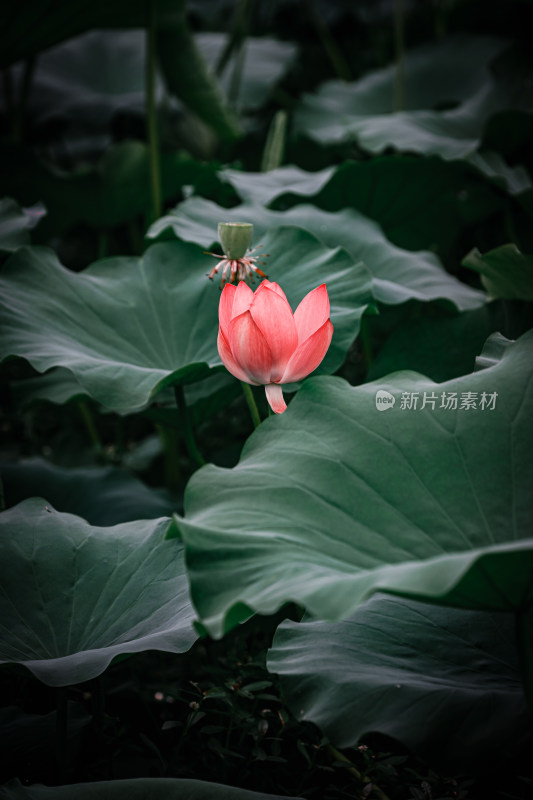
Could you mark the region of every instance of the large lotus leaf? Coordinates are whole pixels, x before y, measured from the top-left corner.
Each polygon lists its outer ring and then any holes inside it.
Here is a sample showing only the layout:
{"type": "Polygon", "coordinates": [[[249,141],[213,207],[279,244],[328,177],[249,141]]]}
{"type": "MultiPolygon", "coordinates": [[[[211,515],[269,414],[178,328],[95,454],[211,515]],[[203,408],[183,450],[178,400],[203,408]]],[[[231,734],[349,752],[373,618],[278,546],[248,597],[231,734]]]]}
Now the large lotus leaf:
{"type": "Polygon", "coordinates": [[[40,204],[30,208],[21,208],[17,202],[8,197],[0,198],[0,252],[13,252],[23,245],[30,243],[29,230],[36,226],[40,219],[46,212],[44,207],[40,204]]]}
{"type": "Polygon", "coordinates": [[[86,391],[107,408],[133,411],[145,406],[156,391],[168,383],[203,377],[219,362],[216,350],[216,323],[218,293],[204,277],[210,260],[197,248],[179,242],[150,248],[142,259],[130,257],[107,259],[96,263],[81,273],[73,273],[62,267],[53,253],[45,248],[24,248],[8,261],[1,277],[4,310],[2,322],[3,355],[23,356],[40,372],[57,365],[68,368],[86,391]]]}
{"type": "MultiPolygon", "coordinates": [[[[121,112],[134,113],[141,116],[145,115],[145,33],[140,30],[92,30],[68,40],[42,53],[37,61],[29,95],[27,113],[32,126],[43,124],[48,125],[54,120],[60,119],[69,122],[69,142],[72,147],[73,128],[79,137],[94,137],[97,133],[104,136],[103,144],[109,144],[111,132],[109,125],[112,115],[121,112]]],[[[158,103],[162,100],[164,91],[162,82],[158,74],[156,90],[158,103]]],[[[22,70],[22,65],[16,65],[15,76],[22,70]]]]}
{"type": "MultiPolygon", "coordinates": [[[[1,164],[4,183],[8,191],[27,205],[42,200],[47,210],[47,215],[37,229],[43,241],[78,224],[87,225],[104,231],[150,211],[150,163],[147,145],[138,141],[123,141],[109,148],[95,166],[84,166],[67,173],[52,169],[25,151],[5,149],[1,164]]],[[[180,152],[162,152],[161,157],[161,190],[163,198],[175,197],[184,184],[199,187],[209,191],[216,181],[214,165],[203,164],[180,152]]]]}
{"type": "Polygon", "coordinates": [[[34,403],[45,401],[59,405],[76,400],[87,400],[90,396],[83,388],[72,373],[67,368],[54,368],[43,374],[20,380],[12,381],[11,388],[14,400],[22,410],[29,407],[34,403]]]}
{"type": "Polygon", "coordinates": [[[252,172],[227,168],[218,171],[218,176],[232,186],[243,201],[252,204],[257,203],[264,206],[269,206],[271,202],[280,196],[288,192],[300,196],[310,196],[318,193],[328,182],[336,171],[332,166],[315,172],[311,172],[292,165],[286,165],[264,172],[252,172]]]}
{"type": "MultiPolygon", "coordinates": [[[[378,224],[352,208],[332,213],[304,203],[284,211],[269,210],[256,202],[245,202],[235,208],[225,209],[210,201],[199,197],[190,197],[151,226],[147,236],[154,238],[170,227],[181,240],[193,241],[206,247],[212,245],[217,222],[222,219],[229,222],[245,221],[253,223],[256,240],[271,228],[284,223],[299,226],[310,231],[330,247],[342,246],[357,260],[361,260],[373,274],[372,289],[375,299],[388,304],[402,303],[410,299],[425,301],[440,300],[459,309],[474,308],[486,302],[485,294],[464,284],[445,271],[435,254],[426,251],[410,252],[403,250],[389,242],[378,224]]],[[[266,187],[266,195],[273,193],[272,184],[266,187]]],[[[278,193],[283,192],[283,184],[279,184],[278,193]]]]}
{"type": "Polygon", "coordinates": [[[356,138],[361,146],[373,153],[381,152],[390,146],[402,151],[436,154],[448,159],[464,158],[477,149],[481,141],[485,124],[491,116],[518,103],[522,106],[524,99],[511,90],[517,87],[522,91],[519,81],[509,82],[504,86],[491,75],[488,65],[505,48],[505,41],[489,37],[475,37],[463,35],[424,45],[406,54],[403,73],[404,79],[402,110],[395,109],[396,64],[374,72],[354,84],[338,81],[329,81],[321,86],[317,93],[303,97],[295,116],[295,129],[322,143],[332,143],[356,138]]]}
{"type": "MultiPolygon", "coordinates": [[[[104,781],[49,787],[42,785],[24,786],[16,778],[0,789],[0,800],[79,800],[133,800],[283,800],[280,796],[247,790],[210,782],[191,779],[153,778],[137,778],[108,781],[104,781]]],[[[284,800],[299,800],[294,797],[285,797],[284,800]]]]}
{"type": "MultiPolygon", "coordinates": [[[[85,401],[91,398],[70,371],[64,368],[55,368],[42,375],[12,382],[11,389],[15,402],[23,409],[44,402],[60,405],[70,402],[85,401]]],[[[185,399],[193,427],[199,425],[233,401],[241,392],[240,386],[234,381],[233,376],[226,372],[220,373],[215,372],[207,378],[183,387],[185,399]]],[[[176,400],[174,390],[170,387],[158,393],[156,406],[149,407],[144,413],[150,419],[180,429],[182,425],[182,420],[176,408],[176,400]]],[[[106,412],[101,406],[99,412],[106,412]]],[[[167,510],[159,513],[171,513],[167,510]]],[[[127,408],[123,413],[128,414],[127,408]]]]}
{"type": "MultiPolygon", "coordinates": [[[[44,714],[26,713],[16,706],[3,706],[0,710],[0,738],[4,763],[10,765],[11,774],[17,774],[19,769],[23,770],[22,764],[29,760],[50,763],[54,763],[55,736],[57,728],[57,710],[44,714]]],[[[79,740],[85,731],[93,722],[93,717],[83,707],[81,703],[68,701],[68,732],[69,746],[80,747],[79,740]]]]}
{"type": "Polygon", "coordinates": [[[482,282],[491,297],[507,299],[516,299],[533,301],[533,256],[522,254],[515,244],[505,244],[483,255],[476,249],[472,250],[464,259],[463,264],[473,270],[480,273],[482,282]]]}
{"type": "Polygon", "coordinates": [[[481,354],[476,359],[474,369],[478,371],[494,366],[501,360],[506,350],[512,346],[513,342],[507,339],[503,334],[496,332],[491,335],[487,340],[481,354]]]}
{"type": "MultiPolygon", "coordinates": [[[[49,123],[52,118],[62,117],[81,129],[80,133],[94,136],[97,129],[110,136],[109,122],[112,115],[124,111],[145,116],[145,63],[146,35],[141,29],[114,30],[92,30],[72,38],[41,54],[33,77],[28,110],[32,123],[49,123]]],[[[260,39],[251,38],[246,41],[246,55],[241,89],[240,104],[249,107],[257,107],[267,98],[269,90],[281,77],[295,56],[295,45],[266,38],[260,39]]],[[[209,66],[215,66],[227,39],[226,34],[208,33],[195,36],[196,46],[209,66]]],[[[234,64],[232,58],[221,78],[222,86],[227,90],[234,64]]],[[[156,94],[159,104],[164,96],[163,81],[156,73],[156,94]]],[[[23,65],[18,65],[14,73],[17,77],[23,65]]]]}
{"type": "Polygon", "coordinates": [[[533,733],[530,715],[524,697],[516,649],[513,615],[452,609],[376,594],[348,619],[336,623],[317,621],[298,623],[286,621],[278,628],[268,658],[268,669],[280,674],[283,694],[296,717],[314,722],[339,747],[354,746],[366,733],[377,732],[395,738],[425,759],[447,771],[472,770],[493,758],[499,761],[515,754],[533,733]]]}
{"type": "Polygon", "coordinates": [[[148,487],[125,470],[114,467],[91,467],[83,468],[59,467],[37,456],[17,462],[0,463],[0,474],[2,479],[7,507],[13,506],[27,498],[38,495],[45,496],[56,509],[79,516],[96,526],[107,526],[140,519],[153,519],[171,515],[178,505],[168,497],[148,487]]]}
{"type": "Polygon", "coordinates": [[[480,308],[458,314],[436,313],[434,308],[429,309],[428,313],[408,319],[397,324],[371,360],[365,380],[375,380],[397,370],[413,370],[426,375],[437,383],[467,374],[475,368],[476,358],[480,352],[486,339],[495,331],[505,330],[508,336],[516,339],[532,327],[531,309],[524,303],[517,303],[510,313],[498,302],[491,302],[480,308]]]}
{"type": "MultiPolygon", "coordinates": [[[[147,20],[145,0],[116,0],[112,3],[101,0],[88,4],[83,0],[72,0],[69,7],[70,13],[66,14],[63,0],[49,0],[44,6],[40,0],[27,0],[22,8],[12,9],[3,14],[0,65],[5,67],[22,59],[44,51],[58,43],[89,30],[106,27],[145,28],[147,20]]],[[[178,11],[184,7],[183,0],[158,0],[158,20],[161,25],[171,25],[178,11]]]]}
{"type": "MultiPolygon", "coordinates": [[[[284,167],[264,173],[246,173],[228,169],[219,171],[218,176],[232,186],[244,202],[240,207],[225,210],[229,220],[240,212],[260,216],[258,207],[267,206],[282,211],[301,204],[304,196],[324,211],[338,211],[351,208],[378,223],[387,238],[401,248],[413,250],[429,249],[448,261],[456,269],[458,260],[465,254],[462,238],[466,229],[482,222],[502,208],[503,199],[499,190],[483,179],[478,170],[463,162],[446,162],[436,156],[423,159],[405,156],[375,158],[362,162],[347,161],[335,169],[326,169],[313,173],[294,167],[284,167]]],[[[204,224],[209,222],[216,209],[213,205],[197,205],[199,198],[192,198],[165,217],[154,223],[149,232],[151,237],[176,224],[174,217],[186,212],[186,219],[182,221],[184,235],[195,241],[205,241],[204,224]]],[[[354,247],[358,238],[350,236],[348,226],[352,219],[348,214],[339,227],[332,217],[316,217],[310,230],[325,241],[331,230],[331,242],[340,234],[344,247],[354,247]]],[[[413,289],[422,291],[425,286],[423,273],[430,274],[429,282],[435,281],[435,264],[440,264],[435,257],[424,255],[420,267],[421,274],[413,289]]],[[[391,268],[378,278],[388,281],[391,268]]],[[[303,219],[295,216],[292,223],[303,224],[303,219]]],[[[410,253],[409,257],[418,265],[420,259],[410,253]]],[[[279,224],[276,218],[271,217],[267,224],[279,224]]],[[[301,214],[306,217],[311,213],[307,208],[301,214]]],[[[404,257],[404,268],[401,272],[402,281],[406,270],[404,257]]],[[[399,252],[393,252],[395,262],[399,252]]]]}
{"type": "MultiPolygon", "coordinates": [[[[103,406],[119,411],[135,411],[146,405],[157,391],[172,383],[189,382],[206,377],[213,367],[221,366],[217,348],[219,290],[205,275],[217,262],[193,244],[176,242],[157,244],[147,250],[143,258],[115,258],[98,261],[81,273],[72,273],[61,266],[52,252],[45,248],[24,248],[7,262],[0,278],[3,312],[1,332],[3,356],[21,356],[41,372],[56,365],[70,370],[82,387],[103,406]]],[[[306,231],[288,227],[272,231],[262,242],[270,255],[268,269],[269,277],[282,285],[294,309],[307,292],[326,281],[331,303],[331,317],[335,330],[330,350],[320,368],[323,373],[337,370],[358,332],[360,318],[371,299],[369,272],[342,249],[329,250],[306,231]]]]}
{"type": "MultiPolygon", "coordinates": [[[[442,260],[456,268],[457,262],[465,254],[461,238],[469,229],[485,221],[503,208],[502,195],[473,166],[461,161],[447,162],[437,156],[429,156],[423,159],[410,156],[383,156],[360,162],[346,162],[339,166],[322,190],[310,200],[324,210],[334,211],[346,208],[354,208],[379,223],[387,237],[398,246],[410,250],[429,249],[437,253],[442,260]]],[[[300,202],[298,197],[291,198],[287,195],[275,203],[293,204],[300,202]]]]}
{"type": "MultiPolygon", "coordinates": [[[[282,78],[296,57],[297,49],[295,44],[266,37],[247,37],[243,45],[242,63],[236,64],[241,58],[240,54],[232,54],[219,77],[220,84],[225,95],[231,97],[233,89],[232,84],[235,69],[242,70],[237,96],[232,99],[239,108],[255,110],[265,103],[272,89],[282,78]]],[[[196,36],[197,44],[209,66],[214,70],[219,61],[227,41],[227,35],[218,33],[201,33],[196,36]]]]}
{"type": "Polygon", "coordinates": [[[32,498],[0,514],[0,582],[2,589],[0,600],[0,663],[23,664],[47,685],[60,686],[86,681],[102,673],[115,656],[149,650],[180,652],[187,651],[196,639],[192,625],[194,613],[190,602],[181,543],[164,541],[171,521],[167,518],[130,522],[106,528],[93,527],[80,517],[58,512],[43,499],[32,498]]]}
{"type": "MultiPolygon", "coordinates": [[[[527,192],[531,192],[533,186],[530,174],[524,166],[520,165],[509,166],[502,157],[497,153],[489,151],[472,153],[467,159],[469,164],[473,166],[495,183],[500,185],[512,195],[522,195],[521,201],[527,192]]],[[[507,116],[503,114],[498,116],[507,116]]]]}
{"type": "Polygon", "coordinates": [[[352,387],[339,378],[315,378],[306,382],[284,414],[267,420],[248,440],[238,465],[230,470],[209,465],[193,475],[185,493],[185,517],[176,519],[184,540],[193,601],[205,628],[217,637],[254,612],[271,613],[289,600],[303,604],[314,617],[333,620],[348,616],[376,590],[453,606],[485,610],[523,609],[533,601],[533,541],[531,537],[533,465],[530,456],[533,445],[533,425],[531,421],[533,331],[505,350],[499,363],[490,368],[438,385],[416,373],[400,372],[378,382],[352,387]],[[458,409],[453,410],[452,393],[456,393],[458,409]]]}

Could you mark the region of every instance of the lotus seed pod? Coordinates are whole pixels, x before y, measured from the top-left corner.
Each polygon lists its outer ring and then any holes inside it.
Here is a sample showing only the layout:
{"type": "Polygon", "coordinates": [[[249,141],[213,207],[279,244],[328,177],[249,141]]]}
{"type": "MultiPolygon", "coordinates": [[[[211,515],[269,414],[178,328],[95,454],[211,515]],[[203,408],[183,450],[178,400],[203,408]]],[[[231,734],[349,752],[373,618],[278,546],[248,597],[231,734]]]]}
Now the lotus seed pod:
{"type": "Polygon", "coordinates": [[[253,225],[250,223],[232,223],[222,222],[218,224],[218,235],[226,257],[231,260],[238,260],[244,257],[251,243],[253,234],[253,225]]]}

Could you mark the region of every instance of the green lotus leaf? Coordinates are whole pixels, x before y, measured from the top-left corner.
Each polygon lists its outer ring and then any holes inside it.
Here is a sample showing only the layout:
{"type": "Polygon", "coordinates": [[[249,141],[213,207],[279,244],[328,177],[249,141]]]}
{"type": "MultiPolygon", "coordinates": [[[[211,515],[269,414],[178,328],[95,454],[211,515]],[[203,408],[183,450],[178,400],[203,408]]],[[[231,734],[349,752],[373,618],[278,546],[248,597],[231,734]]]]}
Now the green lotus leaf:
{"type": "Polygon", "coordinates": [[[171,522],[168,518],[130,522],[103,528],[91,526],[80,517],[58,512],[43,499],[32,498],[0,514],[0,582],[3,589],[0,602],[0,662],[25,665],[35,676],[48,685],[63,686],[85,681],[100,675],[116,656],[149,650],[180,652],[188,650],[196,639],[193,628],[194,612],[190,602],[181,543],[164,541],[171,522]]]}
{"type": "MultiPolygon", "coordinates": [[[[45,714],[25,713],[19,706],[12,705],[0,709],[0,734],[4,763],[9,764],[13,774],[16,774],[17,766],[30,758],[41,763],[53,763],[56,727],[57,723],[57,710],[45,714]]],[[[67,705],[69,747],[78,748],[83,744],[83,737],[87,732],[93,722],[93,716],[78,702],[68,700],[67,705]]]]}
{"type": "MultiPolygon", "coordinates": [[[[417,316],[398,323],[373,357],[366,376],[366,380],[375,380],[397,370],[414,370],[440,382],[464,375],[476,368],[476,359],[488,337],[495,331],[505,330],[510,337],[517,338],[531,328],[531,311],[526,304],[517,304],[510,315],[500,302],[490,302],[479,308],[452,315],[444,312],[438,314],[433,307],[428,315],[417,316]]],[[[488,340],[482,354],[487,358],[488,340]]],[[[501,353],[497,352],[497,360],[501,359],[501,353]]],[[[509,346],[509,340],[503,339],[509,346]]]]}
{"type": "MultiPolygon", "coordinates": [[[[54,367],[68,368],[84,391],[107,408],[124,413],[143,409],[157,392],[170,384],[202,380],[216,367],[223,369],[217,352],[218,306],[220,292],[205,275],[217,262],[193,244],[175,242],[157,244],[147,250],[143,258],[124,257],[100,260],[79,274],[65,270],[47,248],[24,248],[7,262],[0,278],[0,303],[3,308],[1,329],[2,355],[25,357],[38,372],[54,367]]],[[[329,250],[306,231],[289,227],[272,231],[262,242],[269,255],[268,275],[282,285],[294,309],[306,293],[321,283],[327,282],[335,331],[332,344],[320,369],[323,373],[337,370],[358,332],[360,318],[371,301],[369,272],[342,249],[329,250]]]]}
{"type": "MultiPolygon", "coordinates": [[[[24,150],[15,150],[5,147],[0,164],[5,185],[10,193],[26,205],[42,200],[47,210],[47,215],[39,225],[38,232],[43,242],[81,223],[104,232],[139,215],[147,215],[151,209],[149,152],[146,143],[129,140],[110,146],[96,165],[79,167],[69,172],[55,170],[24,150]]],[[[163,152],[161,156],[161,189],[163,198],[173,198],[185,183],[207,191],[218,184],[213,164],[203,164],[180,152],[163,152]]]]}
{"type": "MultiPolygon", "coordinates": [[[[521,195],[521,201],[526,192],[531,192],[533,185],[530,175],[526,168],[519,164],[510,167],[498,153],[487,151],[472,153],[467,160],[469,164],[473,166],[495,183],[498,184],[511,195],[521,195]]],[[[499,116],[506,116],[504,113],[499,116]]]]}
{"type": "MultiPolygon", "coordinates": [[[[231,99],[237,107],[246,110],[256,110],[266,102],[273,88],[283,77],[297,56],[297,46],[290,42],[277,40],[269,37],[258,37],[248,36],[243,44],[244,51],[242,64],[237,64],[241,57],[239,53],[231,55],[219,76],[220,85],[224,95],[231,99]],[[236,96],[232,97],[234,91],[232,84],[236,68],[243,71],[236,96]]],[[[210,32],[197,34],[195,38],[198,47],[209,67],[214,72],[227,42],[227,34],[210,32]]]]}
{"type": "Polygon", "coordinates": [[[235,190],[243,202],[268,206],[279,197],[287,193],[303,197],[315,195],[325,187],[335,173],[335,168],[329,167],[315,172],[311,172],[292,165],[286,165],[264,172],[252,172],[226,168],[219,171],[218,175],[220,179],[230,184],[235,190]]]}
{"type": "Polygon", "coordinates": [[[70,370],[63,368],[54,368],[43,374],[19,380],[13,381],[11,385],[14,399],[22,409],[29,407],[33,404],[44,401],[59,405],[75,400],[84,401],[89,399],[89,394],[82,387],[70,370]]]}
{"type": "Polygon", "coordinates": [[[353,747],[365,734],[378,732],[392,737],[443,771],[456,773],[486,766],[488,758],[500,761],[515,757],[532,736],[531,721],[523,692],[515,640],[513,615],[452,609],[376,594],[350,618],[336,623],[317,621],[298,623],[284,621],[278,629],[267,658],[269,670],[280,674],[283,694],[296,717],[314,722],[336,746],[353,747]]]}
{"type": "MultiPolygon", "coordinates": [[[[463,236],[472,236],[472,229],[503,210],[505,200],[500,190],[484,178],[475,167],[463,161],[447,161],[434,155],[423,158],[410,156],[380,156],[361,162],[346,161],[335,170],[330,179],[310,201],[324,210],[332,211],[353,208],[378,222],[389,240],[399,247],[409,250],[428,249],[437,254],[444,264],[455,270],[464,253],[463,236]]],[[[300,202],[298,196],[286,195],[275,202],[285,207],[300,202]]]]}
{"type": "MultiPolygon", "coordinates": [[[[170,228],[179,238],[197,243],[206,247],[212,246],[214,240],[213,233],[217,221],[222,219],[229,222],[245,221],[253,223],[257,242],[271,228],[281,224],[297,225],[311,232],[329,247],[341,246],[349,252],[354,259],[362,261],[372,273],[372,290],[376,299],[386,304],[398,304],[410,299],[425,301],[438,300],[459,310],[478,307],[486,302],[485,294],[464,284],[445,271],[437,257],[432,252],[410,252],[401,249],[388,241],[379,224],[353,209],[345,209],[334,213],[325,211],[308,204],[299,205],[284,211],[272,210],[259,205],[260,191],[254,193],[252,188],[249,200],[234,208],[224,209],[211,201],[198,197],[189,198],[150,227],[148,237],[153,238],[170,228]]],[[[274,193],[272,177],[266,172],[265,197],[271,198],[274,193]]],[[[278,194],[282,193],[285,185],[282,181],[278,186],[278,194]]],[[[305,187],[312,191],[312,181],[305,187]]],[[[238,181],[236,187],[241,193],[241,185],[238,181]]],[[[316,181],[314,185],[323,185],[323,181],[316,181]]],[[[264,184],[259,177],[258,185],[264,184]]]]}
{"type": "Polygon", "coordinates": [[[498,332],[494,332],[487,340],[481,354],[476,359],[474,369],[479,370],[485,369],[496,365],[502,358],[506,350],[514,343],[498,332]]]}
{"type": "MultiPolygon", "coordinates": [[[[70,7],[72,13],[66,14],[62,0],[50,0],[44,9],[40,0],[28,0],[24,7],[4,17],[2,31],[0,65],[4,67],[43,51],[61,42],[84,32],[105,27],[116,28],[146,27],[146,8],[143,0],[117,0],[112,4],[99,0],[89,5],[82,0],[73,0],[70,7]]],[[[170,25],[175,17],[177,8],[184,7],[184,0],[160,0],[158,7],[158,19],[160,24],[170,25]]]]}
{"type": "MultiPolygon", "coordinates": [[[[24,786],[16,778],[0,789],[0,800],[78,800],[99,800],[103,798],[107,800],[283,800],[280,796],[247,790],[210,782],[190,779],[159,778],[141,778],[104,781],[49,787],[42,785],[24,786]]],[[[284,800],[299,800],[294,797],[285,797],[284,800]]]]}
{"type": "Polygon", "coordinates": [[[439,155],[447,159],[465,158],[477,150],[481,142],[485,125],[491,116],[518,103],[518,109],[525,102],[516,90],[519,81],[507,81],[504,85],[490,73],[489,63],[505,49],[506,41],[492,37],[459,35],[441,41],[423,45],[406,54],[401,88],[398,82],[396,64],[373,72],[353,84],[335,80],[324,83],[315,94],[304,96],[295,114],[295,129],[322,143],[332,143],[354,139],[365,149],[375,154],[391,146],[400,151],[439,155]]]}
{"type": "Polygon", "coordinates": [[[162,492],[151,489],[126,470],[115,467],[90,467],[78,468],[57,466],[37,456],[17,462],[0,463],[0,473],[3,483],[6,506],[11,507],[32,496],[44,495],[57,510],[77,515],[96,526],[107,526],[140,519],[153,519],[171,515],[178,505],[162,492]]]}
{"type": "Polygon", "coordinates": [[[472,250],[464,259],[463,265],[481,274],[481,280],[489,295],[497,298],[526,300],[533,301],[533,255],[523,255],[515,244],[506,244],[482,255],[477,249],[472,250]]]}
{"type": "MultiPolygon", "coordinates": [[[[127,113],[145,117],[145,33],[141,30],[115,30],[89,30],[41,53],[32,78],[32,88],[28,100],[27,114],[32,126],[50,125],[51,119],[68,121],[69,151],[78,138],[78,147],[85,142],[94,142],[103,136],[102,149],[111,141],[110,121],[113,114],[127,113]]],[[[162,78],[157,74],[156,89],[157,103],[161,105],[164,95],[162,78]]],[[[23,69],[20,63],[14,70],[15,74],[23,69]]]]}
{"type": "Polygon", "coordinates": [[[204,628],[218,637],[254,612],[271,613],[288,600],[303,604],[314,617],[332,621],[348,616],[376,590],[415,599],[479,610],[512,610],[526,608],[532,601],[533,541],[530,537],[533,512],[531,500],[533,429],[531,420],[533,331],[507,348],[495,366],[438,385],[416,373],[398,372],[381,381],[352,388],[338,377],[308,379],[284,414],[267,420],[248,440],[237,466],[229,470],[208,465],[193,476],[185,492],[185,516],[176,519],[185,543],[192,598],[204,628]]]}
{"type": "Polygon", "coordinates": [[[0,198],[0,252],[14,252],[20,247],[30,243],[29,230],[36,226],[41,218],[46,212],[43,204],[38,204],[30,208],[21,208],[17,202],[8,197],[0,198]]]}

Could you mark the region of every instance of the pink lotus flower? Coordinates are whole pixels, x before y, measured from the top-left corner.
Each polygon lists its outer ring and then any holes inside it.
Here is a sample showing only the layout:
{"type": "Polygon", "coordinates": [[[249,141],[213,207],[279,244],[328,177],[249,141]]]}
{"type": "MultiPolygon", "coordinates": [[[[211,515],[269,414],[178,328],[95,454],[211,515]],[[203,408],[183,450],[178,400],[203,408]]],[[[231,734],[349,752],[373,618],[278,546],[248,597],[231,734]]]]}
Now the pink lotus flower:
{"type": "Polygon", "coordinates": [[[255,292],[243,280],[236,285],[226,284],[220,297],[219,314],[218,352],[222,361],[230,373],[240,380],[255,385],[264,384],[268,402],[275,413],[282,413],[286,408],[281,385],[301,380],[317,368],[325,356],[332,338],[333,326],[329,318],[330,310],[329,299],[325,283],[309,292],[300,303],[294,314],[282,289],[277,283],[263,280],[255,292]]]}

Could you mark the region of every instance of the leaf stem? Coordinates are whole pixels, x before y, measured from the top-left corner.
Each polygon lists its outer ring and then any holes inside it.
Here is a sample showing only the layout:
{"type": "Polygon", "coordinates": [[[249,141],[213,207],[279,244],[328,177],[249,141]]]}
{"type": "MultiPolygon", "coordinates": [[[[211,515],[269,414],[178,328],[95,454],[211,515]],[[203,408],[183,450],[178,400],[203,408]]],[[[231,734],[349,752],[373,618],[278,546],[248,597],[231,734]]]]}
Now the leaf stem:
{"type": "Polygon", "coordinates": [[[518,654],[524,692],[528,706],[533,715],[533,643],[530,620],[528,612],[524,610],[516,613],[515,618],[515,629],[518,654]]]}
{"type": "Polygon", "coordinates": [[[149,156],[150,166],[152,210],[150,222],[157,220],[162,214],[162,202],[159,157],[159,144],[155,90],[156,66],[156,34],[157,0],[147,0],[146,60],[145,65],[145,89],[149,156]]]}
{"type": "Polygon", "coordinates": [[[94,420],[91,410],[87,402],[81,399],[78,403],[78,407],[91,441],[93,445],[98,452],[103,452],[103,444],[96,426],[94,420]]]}
{"type": "Polygon", "coordinates": [[[366,318],[364,315],[361,319],[359,336],[360,336],[361,345],[366,365],[367,371],[368,371],[372,363],[372,353],[371,338],[366,318]]]}
{"type": "Polygon", "coordinates": [[[288,116],[286,110],[280,109],[275,114],[269,127],[261,163],[261,171],[265,172],[282,166],[285,146],[288,116]]]}
{"type": "Polygon", "coordinates": [[[335,71],[339,78],[345,81],[352,81],[351,72],[347,62],[335,39],[321,17],[318,11],[315,0],[306,0],[307,9],[310,19],[335,71]]]}
{"type": "Polygon", "coordinates": [[[405,105],[405,51],[404,32],[405,26],[403,0],[394,0],[394,36],[396,59],[396,67],[394,85],[394,110],[399,111],[403,110],[405,105]]]}
{"type": "Polygon", "coordinates": [[[237,6],[234,16],[232,30],[216,64],[215,71],[216,75],[220,78],[234,50],[239,49],[242,45],[248,33],[253,5],[253,0],[240,0],[237,6]]]}
{"type": "Polygon", "coordinates": [[[180,456],[178,444],[178,433],[174,428],[169,425],[162,425],[156,424],[155,427],[163,445],[165,461],[165,484],[167,488],[173,492],[178,491],[182,478],[180,466],[180,456]]]}
{"type": "Polygon", "coordinates": [[[241,381],[241,384],[246,401],[248,405],[254,426],[256,429],[261,423],[261,421],[257,407],[253,394],[251,387],[248,383],[241,381]]]}
{"type": "Polygon", "coordinates": [[[174,386],[174,392],[176,401],[180,414],[183,426],[186,446],[189,454],[192,459],[199,468],[206,463],[197,446],[195,439],[190,414],[185,399],[183,387],[181,384],[174,386]]]}

